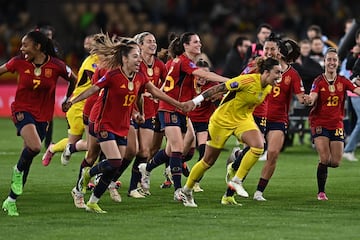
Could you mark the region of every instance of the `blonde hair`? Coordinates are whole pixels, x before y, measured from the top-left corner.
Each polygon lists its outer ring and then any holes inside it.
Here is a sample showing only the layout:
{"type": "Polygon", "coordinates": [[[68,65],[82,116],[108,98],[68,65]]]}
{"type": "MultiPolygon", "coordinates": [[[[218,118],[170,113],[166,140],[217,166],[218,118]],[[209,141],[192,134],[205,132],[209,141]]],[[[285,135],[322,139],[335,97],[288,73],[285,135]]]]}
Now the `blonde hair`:
{"type": "Polygon", "coordinates": [[[94,41],[94,44],[90,52],[92,54],[101,55],[103,56],[102,63],[103,66],[108,69],[113,69],[119,66],[123,66],[122,57],[124,56],[128,56],[129,53],[134,47],[138,45],[134,39],[132,38],[119,37],[115,36],[110,37],[107,32],[106,34],[101,33],[99,36],[100,41],[94,41]]]}

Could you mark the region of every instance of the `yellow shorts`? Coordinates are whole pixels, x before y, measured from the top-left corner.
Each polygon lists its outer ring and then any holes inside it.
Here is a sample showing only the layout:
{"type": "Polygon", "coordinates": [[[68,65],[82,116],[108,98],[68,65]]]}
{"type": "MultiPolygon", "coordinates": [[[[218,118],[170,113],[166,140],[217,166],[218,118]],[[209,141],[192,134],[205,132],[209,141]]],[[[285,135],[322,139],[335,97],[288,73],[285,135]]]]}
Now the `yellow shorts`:
{"type": "Polygon", "coordinates": [[[66,114],[67,121],[68,123],[68,134],[79,136],[80,136],[84,133],[83,114],[84,103],[82,102],[78,102],[71,106],[71,107],[67,113],[66,114]]]}
{"type": "Polygon", "coordinates": [[[209,139],[206,144],[214,148],[221,149],[222,149],[225,144],[225,143],[231,135],[233,135],[237,138],[239,142],[242,142],[241,139],[243,133],[250,130],[259,130],[258,126],[257,126],[252,117],[251,118],[245,119],[240,122],[236,123],[235,122],[233,126],[222,126],[220,122],[216,121],[216,119],[210,119],[209,126],[208,125],[209,139]]]}

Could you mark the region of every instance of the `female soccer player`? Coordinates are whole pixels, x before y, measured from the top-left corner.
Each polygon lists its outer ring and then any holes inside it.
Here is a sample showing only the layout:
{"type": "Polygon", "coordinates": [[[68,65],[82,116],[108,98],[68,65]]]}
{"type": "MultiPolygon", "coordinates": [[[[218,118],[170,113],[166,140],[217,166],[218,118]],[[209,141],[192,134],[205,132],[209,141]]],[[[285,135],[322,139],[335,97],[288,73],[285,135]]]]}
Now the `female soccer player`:
{"type": "MultiPolygon", "coordinates": [[[[192,122],[196,136],[196,140],[197,148],[199,155],[198,162],[203,158],[205,150],[206,142],[208,138],[208,125],[210,117],[217,107],[215,101],[221,99],[222,95],[217,98],[210,99],[207,101],[203,101],[200,106],[196,108],[188,114],[192,122]]],[[[218,84],[218,83],[208,81],[203,78],[196,78],[196,85],[195,89],[197,94],[199,94],[212,87],[218,84]]],[[[207,61],[203,59],[199,59],[195,64],[206,71],[210,71],[210,65],[207,61]]],[[[194,187],[194,192],[202,192],[203,190],[197,182],[194,187]]]]}
{"type": "Polygon", "coordinates": [[[267,200],[262,196],[265,189],[272,176],[275,171],[277,160],[283,146],[288,127],[290,106],[294,94],[302,105],[304,102],[303,98],[304,90],[302,80],[297,72],[290,64],[296,60],[300,54],[300,50],[296,42],[289,40],[279,42],[281,56],[279,59],[283,70],[282,75],[282,80],[273,87],[271,94],[269,94],[267,103],[268,105],[266,128],[266,134],[265,134],[267,146],[267,152],[266,161],[263,167],[256,191],[253,196],[254,200],[263,201],[267,200]]]}
{"type": "MultiPolygon", "coordinates": [[[[67,103],[66,110],[73,104],[84,99],[101,90],[100,94],[93,108],[99,107],[99,109],[94,126],[101,150],[106,155],[106,160],[102,161],[90,169],[90,166],[83,169],[81,184],[83,189],[86,189],[88,183],[92,176],[102,173],[101,177],[85,207],[87,211],[92,211],[98,213],[107,213],[98,206],[98,201],[107,188],[116,173],[121,165],[122,159],[125,153],[127,143],[126,138],[128,134],[133,106],[135,102],[140,103],[137,99],[138,94],[143,92],[145,87],[153,96],[163,100],[185,111],[189,111],[189,108],[165,94],[144,77],[139,71],[141,60],[140,49],[137,43],[133,39],[123,38],[119,43],[115,44],[101,45],[92,51],[106,57],[103,61],[104,67],[109,70],[106,74],[91,87],[67,103]]],[[[139,111],[138,120],[143,121],[143,112],[141,111],[143,106],[138,106],[139,111]]]]}
{"type": "MultiPolygon", "coordinates": [[[[136,129],[133,135],[133,140],[136,144],[132,145],[138,146],[139,150],[135,149],[132,151],[135,153],[136,157],[132,167],[130,183],[128,192],[128,196],[136,198],[141,198],[145,196],[140,193],[144,193],[137,186],[141,179],[141,175],[138,167],[140,163],[146,163],[150,156],[150,150],[154,137],[154,123],[158,108],[158,100],[153,98],[152,94],[146,91],[143,95],[144,114],[145,122],[141,124],[136,124],[135,122],[132,124],[136,129]]],[[[141,50],[141,57],[142,61],[140,65],[140,70],[148,80],[160,89],[167,75],[167,70],[164,63],[156,57],[157,44],[155,36],[149,32],[143,32],[136,35],[134,38],[139,45],[141,50]]],[[[122,172],[126,169],[132,160],[132,156],[127,162],[123,162],[118,177],[120,176],[122,172]]],[[[130,138],[127,139],[130,143],[130,138]]]]}
{"type": "MultiPolygon", "coordinates": [[[[68,125],[68,137],[61,140],[54,144],[50,144],[44,154],[42,159],[42,163],[44,166],[48,166],[56,152],[62,152],[61,159],[62,165],[67,165],[70,160],[71,154],[78,151],[87,151],[87,146],[86,140],[82,139],[85,128],[83,121],[83,109],[85,104],[85,100],[80,102],[79,102],[69,110],[66,114],[66,118],[68,125]]],[[[75,88],[72,97],[76,96],[87,89],[91,86],[91,79],[94,72],[97,66],[98,58],[95,54],[90,54],[82,63],[80,68],[78,72],[78,76],[75,88]]],[[[99,36],[91,35],[86,37],[87,39],[88,45],[91,49],[91,42],[95,40],[93,39],[99,36]]]]}
{"type": "Polygon", "coordinates": [[[360,88],[355,86],[352,82],[343,76],[337,75],[337,69],[339,65],[339,58],[336,49],[332,48],[328,48],[324,58],[325,70],[324,74],[320,75],[314,80],[310,94],[304,97],[305,103],[312,107],[309,117],[312,137],[319,157],[319,162],[317,168],[317,179],[318,189],[317,200],[329,200],[325,192],[325,188],[328,172],[328,167],[335,168],[339,166],[342,158],[344,145],[344,128],[343,124],[344,112],[344,106],[346,91],[348,90],[360,95],[360,88]]]}
{"type": "Polygon", "coordinates": [[[281,67],[278,60],[271,58],[266,59],[258,58],[257,65],[260,73],[241,75],[217,86],[212,87],[192,100],[188,104],[196,105],[200,104],[203,100],[209,98],[215,94],[221,92],[228,92],[217,109],[210,118],[209,127],[209,140],[207,143],[203,159],[195,164],[191,171],[184,188],[180,190],[180,195],[185,206],[193,207],[197,207],[192,195],[193,186],[215,162],[228,138],[233,135],[237,138],[239,142],[243,142],[251,148],[245,155],[240,166],[235,175],[228,184],[241,196],[248,197],[248,194],[242,186],[242,181],[264,150],[263,137],[253,118],[252,113],[255,107],[260,104],[269,93],[276,82],[281,79],[281,67]]]}
{"type": "MultiPolygon", "coordinates": [[[[211,72],[207,72],[197,67],[195,63],[197,57],[201,52],[201,42],[198,34],[187,32],[173,40],[169,47],[169,52],[175,52],[171,48],[182,49],[176,52],[180,53],[177,58],[172,59],[170,65],[163,90],[166,94],[180,101],[187,101],[196,95],[194,87],[194,76],[205,77],[211,81],[226,82],[228,79],[211,72]]],[[[174,195],[174,200],[180,200],[179,193],[182,185],[181,182],[182,168],[184,145],[184,138],[187,127],[187,115],[179,109],[170,105],[164,101],[160,101],[159,106],[159,114],[161,127],[165,129],[165,135],[167,139],[167,145],[165,150],[160,150],[148,164],[139,164],[139,169],[142,175],[142,186],[146,191],[150,186],[150,172],[156,167],[169,160],[170,167],[175,190],[174,195]]]]}
{"type": "Polygon", "coordinates": [[[65,102],[71,95],[75,86],[76,76],[73,75],[71,69],[62,61],[58,59],[51,40],[39,31],[30,31],[22,39],[21,50],[21,55],[14,57],[0,67],[0,74],[7,72],[17,72],[18,76],[18,85],[15,97],[15,101],[12,104],[12,115],[13,121],[17,129],[18,135],[22,137],[24,141],[24,147],[19,160],[13,171],[10,193],[2,205],[3,210],[8,212],[9,216],[18,216],[16,201],[17,197],[22,194],[24,185],[25,185],[33,159],[41,150],[41,143],[45,136],[48,124],[52,119],[54,110],[56,82],[60,76],[70,83],[66,94],[65,102]]]}

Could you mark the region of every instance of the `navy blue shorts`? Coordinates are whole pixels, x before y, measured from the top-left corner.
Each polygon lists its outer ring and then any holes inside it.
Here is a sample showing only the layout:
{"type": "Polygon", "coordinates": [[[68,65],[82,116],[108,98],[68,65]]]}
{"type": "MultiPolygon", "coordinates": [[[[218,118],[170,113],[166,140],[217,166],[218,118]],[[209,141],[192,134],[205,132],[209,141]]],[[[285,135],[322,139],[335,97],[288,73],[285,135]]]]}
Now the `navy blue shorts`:
{"type": "Polygon", "coordinates": [[[283,131],[286,136],[288,129],[288,127],[287,123],[279,122],[271,122],[267,121],[266,126],[266,133],[273,130],[278,130],[283,131]]]}
{"type": "Polygon", "coordinates": [[[311,130],[312,139],[315,139],[316,137],[323,136],[329,138],[330,141],[339,141],[344,142],[345,139],[344,134],[344,130],[343,128],[339,128],[335,130],[329,130],[320,126],[316,127],[312,127],[311,130]]]}
{"type": "Polygon", "coordinates": [[[208,130],[208,122],[192,122],[195,133],[204,132],[208,130]]]}
{"type": "Polygon", "coordinates": [[[146,119],[144,123],[140,124],[138,124],[132,120],[131,123],[131,125],[133,125],[135,129],[143,128],[144,129],[149,129],[154,131],[155,127],[154,123],[155,119],[155,117],[147,119],[146,119]]]}
{"type": "Polygon", "coordinates": [[[83,122],[85,126],[88,126],[89,124],[89,116],[83,115],[83,122]]]}
{"type": "Polygon", "coordinates": [[[115,140],[118,146],[126,146],[127,144],[127,137],[121,136],[119,136],[111,132],[109,132],[104,130],[97,133],[98,142],[103,142],[113,140],[115,140]]]}
{"type": "Polygon", "coordinates": [[[182,133],[186,133],[187,129],[187,120],[186,116],[180,113],[176,112],[171,112],[159,111],[159,117],[161,125],[161,129],[163,129],[167,126],[176,126],[180,127],[182,133]]]}
{"type": "Polygon", "coordinates": [[[97,138],[97,135],[95,131],[95,124],[93,122],[89,121],[88,127],[89,131],[88,129],[90,135],[96,138],[97,138]]]}
{"type": "Polygon", "coordinates": [[[43,140],[46,134],[49,123],[47,122],[40,122],[36,121],[32,115],[28,112],[14,112],[12,118],[14,123],[17,129],[17,135],[20,136],[20,133],[23,127],[28,124],[34,124],[35,126],[40,139],[43,140]]]}
{"type": "Polygon", "coordinates": [[[267,121],[266,117],[263,117],[253,116],[255,122],[259,128],[259,129],[261,132],[261,133],[265,134],[266,131],[267,121]]]}
{"type": "Polygon", "coordinates": [[[157,114],[154,119],[154,132],[159,133],[165,132],[164,131],[161,127],[160,119],[159,118],[159,114],[157,114]]]}

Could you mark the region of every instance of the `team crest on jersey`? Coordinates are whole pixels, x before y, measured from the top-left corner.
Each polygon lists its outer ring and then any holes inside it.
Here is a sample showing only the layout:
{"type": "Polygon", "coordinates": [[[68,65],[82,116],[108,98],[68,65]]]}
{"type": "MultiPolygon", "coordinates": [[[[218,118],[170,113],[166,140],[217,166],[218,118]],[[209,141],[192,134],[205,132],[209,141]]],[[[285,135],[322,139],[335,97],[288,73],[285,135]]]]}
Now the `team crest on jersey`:
{"type": "Polygon", "coordinates": [[[196,68],[196,64],[192,62],[190,62],[189,65],[191,68],[196,68]]]}
{"type": "Polygon", "coordinates": [[[338,83],[335,85],[337,90],[341,92],[343,91],[343,84],[342,83],[338,83]]]}
{"type": "Polygon", "coordinates": [[[291,83],[291,77],[290,76],[286,76],[284,80],[284,82],[287,86],[288,85],[291,83]]]}
{"type": "Polygon", "coordinates": [[[45,76],[45,77],[50,78],[52,75],[52,69],[46,68],[44,72],[45,76]]]}
{"type": "Polygon", "coordinates": [[[16,117],[17,121],[22,121],[24,119],[24,115],[23,112],[18,112],[17,114],[16,112],[16,117]]]}
{"type": "Polygon", "coordinates": [[[232,82],[231,84],[230,82],[230,86],[233,90],[233,88],[238,88],[239,84],[238,82],[232,82]]]}
{"type": "Polygon", "coordinates": [[[161,75],[160,74],[160,68],[155,66],[154,69],[154,74],[157,76],[161,75]]]}
{"type": "Polygon", "coordinates": [[[104,139],[108,138],[108,132],[106,131],[100,131],[99,136],[100,134],[100,137],[104,139]]]}
{"type": "Polygon", "coordinates": [[[126,88],[126,86],[127,85],[123,84],[119,87],[122,88],[126,88]]]}
{"type": "Polygon", "coordinates": [[[104,82],[106,79],[106,77],[105,76],[101,77],[98,81],[98,83],[104,82]]]}
{"type": "Polygon", "coordinates": [[[323,127],[319,126],[317,127],[316,128],[316,134],[321,134],[322,132],[322,128],[323,127]]]}
{"type": "Polygon", "coordinates": [[[171,122],[173,123],[177,123],[178,122],[178,118],[177,115],[173,114],[171,116],[171,122]]]}

